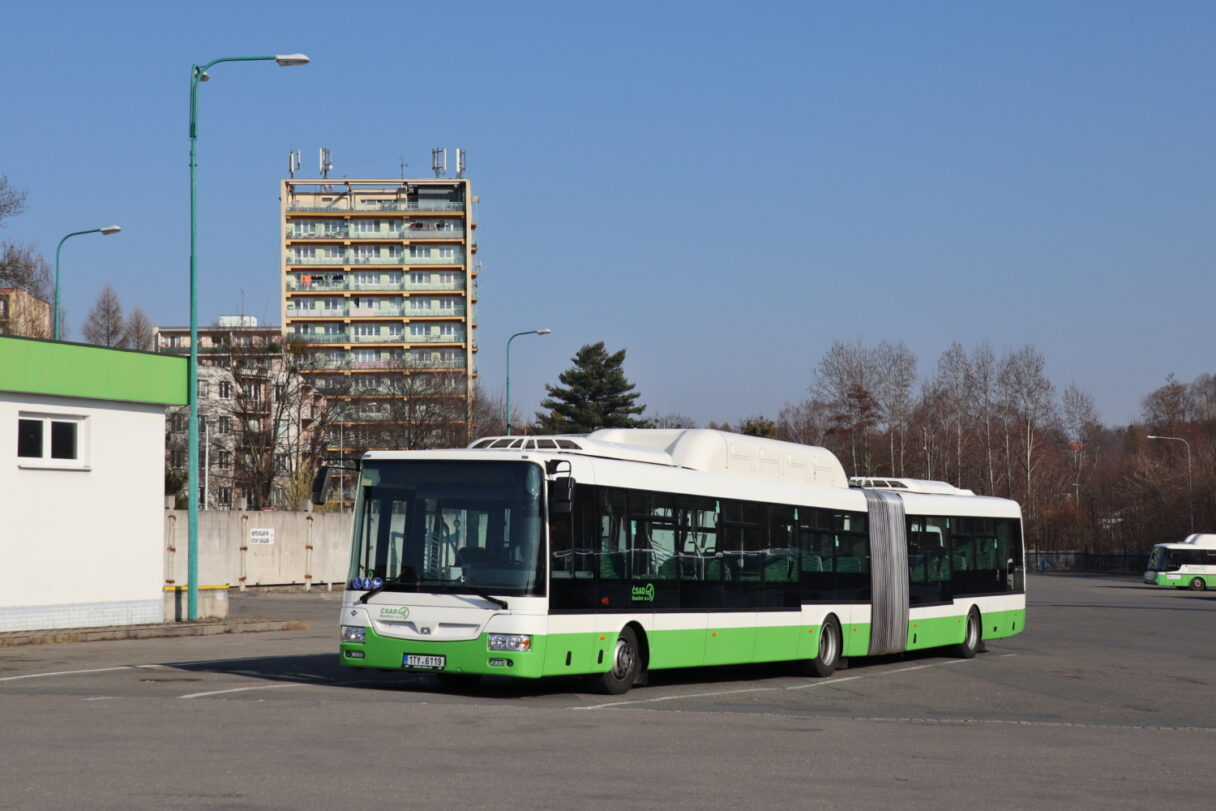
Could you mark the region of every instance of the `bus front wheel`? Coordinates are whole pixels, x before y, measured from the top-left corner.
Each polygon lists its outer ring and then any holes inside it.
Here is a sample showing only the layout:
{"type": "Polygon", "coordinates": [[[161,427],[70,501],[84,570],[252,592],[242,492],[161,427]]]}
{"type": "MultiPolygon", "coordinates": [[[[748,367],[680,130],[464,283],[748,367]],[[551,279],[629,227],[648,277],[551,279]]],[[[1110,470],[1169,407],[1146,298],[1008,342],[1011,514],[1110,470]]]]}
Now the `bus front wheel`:
{"type": "Polygon", "coordinates": [[[595,682],[600,691],[610,695],[620,695],[626,693],[637,680],[641,669],[640,651],[636,634],[633,629],[627,627],[622,629],[614,646],[610,670],[596,677],[595,682]]]}
{"type": "Polygon", "coordinates": [[[1206,590],[1206,581],[1200,577],[1195,577],[1190,581],[1189,588],[1192,590],[1206,590]]]}
{"type": "Polygon", "coordinates": [[[966,659],[974,658],[980,647],[981,637],[981,624],[979,612],[976,608],[972,606],[967,617],[964,639],[955,649],[955,653],[959,658],[966,659]]]}
{"type": "Polygon", "coordinates": [[[831,676],[840,665],[842,648],[840,627],[835,617],[828,617],[821,627],[816,658],[803,661],[801,668],[804,674],[819,677],[831,676]]]}

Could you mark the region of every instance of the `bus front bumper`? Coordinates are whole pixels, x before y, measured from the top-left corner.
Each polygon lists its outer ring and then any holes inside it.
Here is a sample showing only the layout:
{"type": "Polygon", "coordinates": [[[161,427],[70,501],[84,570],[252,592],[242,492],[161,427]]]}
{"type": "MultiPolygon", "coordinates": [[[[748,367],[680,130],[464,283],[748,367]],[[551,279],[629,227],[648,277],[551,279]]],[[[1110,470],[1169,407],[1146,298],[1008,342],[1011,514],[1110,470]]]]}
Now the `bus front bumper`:
{"type": "Polygon", "coordinates": [[[367,628],[365,642],[341,642],[339,655],[341,664],[346,666],[417,673],[499,675],[526,678],[539,678],[542,674],[544,659],[545,636],[536,635],[531,636],[532,648],[526,651],[490,650],[490,633],[483,633],[477,639],[462,641],[418,641],[381,636],[371,628],[367,628]]]}

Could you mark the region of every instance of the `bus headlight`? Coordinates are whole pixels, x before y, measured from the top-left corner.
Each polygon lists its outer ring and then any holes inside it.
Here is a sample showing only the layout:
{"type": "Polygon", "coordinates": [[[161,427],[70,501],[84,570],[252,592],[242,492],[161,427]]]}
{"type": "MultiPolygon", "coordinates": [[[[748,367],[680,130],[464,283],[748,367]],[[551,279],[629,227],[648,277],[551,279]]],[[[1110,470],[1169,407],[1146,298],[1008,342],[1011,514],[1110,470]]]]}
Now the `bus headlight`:
{"type": "Polygon", "coordinates": [[[341,642],[365,643],[366,628],[361,626],[341,626],[341,642]]]}
{"type": "Polygon", "coordinates": [[[530,651],[532,646],[532,635],[501,634],[493,634],[489,634],[488,644],[490,650],[503,651],[512,651],[523,652],[530,651]]]}

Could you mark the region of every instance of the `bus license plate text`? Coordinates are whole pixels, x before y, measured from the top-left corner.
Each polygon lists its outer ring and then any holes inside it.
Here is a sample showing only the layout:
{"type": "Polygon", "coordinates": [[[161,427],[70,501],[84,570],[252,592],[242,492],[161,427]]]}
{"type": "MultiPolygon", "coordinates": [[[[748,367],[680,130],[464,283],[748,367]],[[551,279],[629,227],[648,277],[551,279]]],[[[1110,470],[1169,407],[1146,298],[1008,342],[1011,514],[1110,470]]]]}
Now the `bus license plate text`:
{"type": "Polygon", "coordinates": [[[441,655],[430,655],[408,654],[403,655],[403,667],[419,669],[441,669],[445,667],[446,661],[446,657],[441,655]]]}

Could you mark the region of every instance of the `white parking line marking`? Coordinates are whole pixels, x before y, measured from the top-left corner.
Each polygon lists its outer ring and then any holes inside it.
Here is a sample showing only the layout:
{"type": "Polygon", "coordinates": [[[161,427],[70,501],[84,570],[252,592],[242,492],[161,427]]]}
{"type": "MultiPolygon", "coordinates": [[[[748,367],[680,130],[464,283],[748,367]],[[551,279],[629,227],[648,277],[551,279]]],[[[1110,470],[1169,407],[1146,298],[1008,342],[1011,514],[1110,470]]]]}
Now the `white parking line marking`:
{"type": "Polygon", "coordinates": [[[279,683],[270,685],[234,688],[222,690],[193,693],[179,696],[180,699],[192,699],[202,697],[247,691],[266,690],[297,686],[302,686],[298,683],[279,683]]]}
{"type": "Polygon", "coordinates": [[[49,677],[82,674],[134,669],[148,669],[165,668],[165,665],[157,664],[147,664],[143,665],[130,665],[69,671],[64,671],[30,674],[16,676],[0,677],[0,682],[45,677],[49,677]]]}
{"type": "Polygon", "coordinates": [[[885,675],[937,667],[943,664],[959,664],[969,660],[951,660],[946,662],[907,667],[868,674],[826,679],[798,685],[741,689],[701,693],[664,696],[655,698],[617,701],[570,708],[577,710],[591,710],[639,704],[643,704],[704,697],[712,697],[743,693],[798,690],[820,687],[829,687],[843,682],[865,678],[877,678],[885,675]]]}

